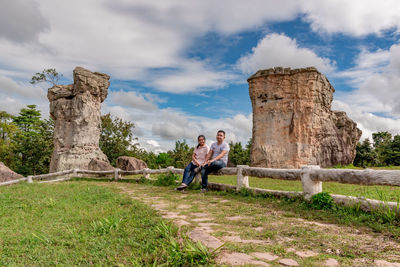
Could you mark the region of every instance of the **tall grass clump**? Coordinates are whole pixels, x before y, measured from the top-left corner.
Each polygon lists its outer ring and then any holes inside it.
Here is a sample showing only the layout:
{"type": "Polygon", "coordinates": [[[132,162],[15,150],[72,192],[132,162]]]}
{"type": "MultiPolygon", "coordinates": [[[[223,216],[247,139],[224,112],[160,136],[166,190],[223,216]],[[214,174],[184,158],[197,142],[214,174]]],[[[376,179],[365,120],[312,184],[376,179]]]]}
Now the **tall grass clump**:
{"type": "Polygon", "coordinates": [[[180,179],[179,178],[179,177],[171,172],[170,172],[166,174],[162,174],[158,175],[157,179],[153,184],[157,186],[165,186],[176,185],[176,180],[180,179]]]}

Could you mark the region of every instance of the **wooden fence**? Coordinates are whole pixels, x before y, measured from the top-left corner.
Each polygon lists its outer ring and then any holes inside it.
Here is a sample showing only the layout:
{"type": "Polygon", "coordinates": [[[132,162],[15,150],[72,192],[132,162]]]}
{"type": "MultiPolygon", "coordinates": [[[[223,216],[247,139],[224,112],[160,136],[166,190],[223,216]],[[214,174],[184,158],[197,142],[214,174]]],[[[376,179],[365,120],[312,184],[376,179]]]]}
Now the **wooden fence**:
{"type": "MultiPolygon", "coordinates": [[[[235,190],[240,191],[243,187],[256,194],[267,194],[277,196],[282,196],[291,198],[296,197],[303,197],[308,200],[315,194],[322,192],[322,182],[334,182],[364,185],[379,185],[400,186],[400,170],[375,170],[369,169],[363,170],[341,169],[322,169],[318,166],[313,165],[304,167],[301,169],[278,169],[251,167],[243,164],[233,168],[224,168],[215,173],[217,175],[237,175],[237,185],[232,185],[216,183],[209,183],[209,190],[235,190]],[[249,176],[261,178],[267,178],[287,180],[300,180],[302,183],[303,192],[284,191],[254,188],[249,188],[249,176]]],[[[129,175],[142,174],[145,178],[150,179],[150,174],[172,173],[182,175],[184,170],[171,167],[161,169],[146,169],[131,171],[126,171],[118,169],[107,171],[93,171],[76,169],[41,175],[30,176],[16,180],[0,183],[0,186],[13,184],[25,181],[32,183],[35,179],[40,183],[62,181],[68,180],[72,177],[108,177],[115,180],[122,179],[122,175],[129,175]]],[[[386,202],[349,196],[333,195],[332,196],[336,203],[350,206],[357,205],[362,209],[368,211],[379,209],[389,209],[400,214],[400,203],[394,202],[386,202]]],[[[196,180],[200,179],[198,173],[196,180]]]]}

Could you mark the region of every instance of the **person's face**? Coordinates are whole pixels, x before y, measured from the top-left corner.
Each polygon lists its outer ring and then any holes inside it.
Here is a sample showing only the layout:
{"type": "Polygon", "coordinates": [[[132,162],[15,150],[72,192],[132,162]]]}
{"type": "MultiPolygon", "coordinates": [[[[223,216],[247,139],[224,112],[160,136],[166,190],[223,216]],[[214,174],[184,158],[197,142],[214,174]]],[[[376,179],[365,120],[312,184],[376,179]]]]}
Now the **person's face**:
{"type": "Polygon", "coordinates": [[[224,141],[225,137],[224,133],[220,132],[218,132],[216,137],[216,141],[217,139],[218,143],[222,143],[224,141]]]}
{"type": "Polygon", "coordinates": [[[202,137],[201,136],[198,140],[198,143],[201,145],[199,146],[203,146],[205,143],[205,139],[202,137]]]}

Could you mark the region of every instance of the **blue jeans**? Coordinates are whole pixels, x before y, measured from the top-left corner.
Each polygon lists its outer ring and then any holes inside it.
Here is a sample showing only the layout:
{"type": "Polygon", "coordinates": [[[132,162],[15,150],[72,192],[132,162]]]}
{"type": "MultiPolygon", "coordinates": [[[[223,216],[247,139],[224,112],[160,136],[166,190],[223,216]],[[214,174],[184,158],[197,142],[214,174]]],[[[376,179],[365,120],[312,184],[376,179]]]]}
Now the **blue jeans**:
{"type": "Polygon", "coordinates": [[[185,167],[184,172],[182,182],[183,183],[187,185],[189,185],[193,180],[196,174],[194,170],[194,169],[199,167],[191,162],[185,167]]]}
{"type": "Polygon", "coordinates": [[[213,162],[209,165],[208,164],[203,167],[201,171],[202,181],[202,187],[203,189],[207,189],[208,185],[208,175],[213,172],[225,167],[227,167],[226,166],[225,162],[221,160],[218,160],[213,162]]]}

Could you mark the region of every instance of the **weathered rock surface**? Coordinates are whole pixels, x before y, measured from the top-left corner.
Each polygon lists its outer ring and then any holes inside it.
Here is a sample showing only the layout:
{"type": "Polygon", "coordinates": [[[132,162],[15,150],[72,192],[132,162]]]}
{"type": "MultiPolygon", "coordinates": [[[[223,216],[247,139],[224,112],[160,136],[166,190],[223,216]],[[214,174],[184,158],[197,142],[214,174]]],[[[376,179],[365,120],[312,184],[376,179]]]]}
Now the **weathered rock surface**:
{"type": "Polygon", "coordinates": [[[96,159],[92,159],[89,163],[88,166],[88,170],[99,171],[101,171],[114,170],[114,169],[111,164],[107,161],[104,161],[96,159]]]}
{"type": "Polygon", "coordinates": [[[12,180],[17,180],[15,179],[23,178],[23,176],[17,173],[16,173],[7,167],[4,163],[0,162],[0,182],[4,182],[12,180]]]}
{"type": "Polygon", "coordinates": [[[353,162],[355,155],[355,148],[362,134],[355,122],[348,118],[345,112],[331,110],[334,89],[326,77],[313,67],[301,69],[277,68],[258,71],[248,79],[250,96],[253,110],[253,129],[251,155],[252,166],[276,168],[299,168],[303,165],[319,165],[323,167],[333,166],[339,164],[349,164],[353,162]]]}
{"type": "Polygon", "coordinates": [[[122,156],[120,157],[118,157],[116,163],[117,168],[128,171],[139,170],[146,168],[147,168],[147,164],[143,161],[139,159],[133,158],[135,157],[122,156]]]}
{"type": "Polygon", "coordinates": [[[90,161],[93,159],[109,162],[106,156],[99,148],[99,139],[101,131],[100,106],[107,96],[109,84],[109,76],[105,74],[90,71],[80,67],[76,67],[74,71],[74,83],[70,85],[56,85],[48,90],[48,98],[50,102],[50,114],[55,123],[53,139],[54,147],[50,167],[50,172],[53,172],[76,168],[87,169],[90,161]]]}

